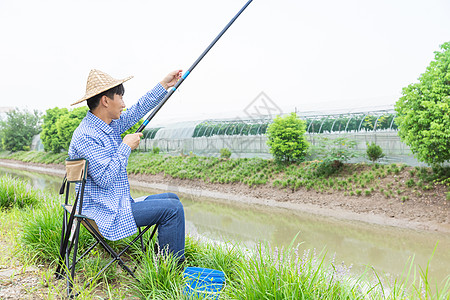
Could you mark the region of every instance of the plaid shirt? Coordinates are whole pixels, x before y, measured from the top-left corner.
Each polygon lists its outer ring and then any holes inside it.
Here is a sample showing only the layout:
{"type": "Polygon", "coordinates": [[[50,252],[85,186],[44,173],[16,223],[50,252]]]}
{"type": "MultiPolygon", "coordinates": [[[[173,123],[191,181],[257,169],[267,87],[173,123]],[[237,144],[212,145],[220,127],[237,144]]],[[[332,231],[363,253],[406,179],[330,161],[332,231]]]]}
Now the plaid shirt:
{"type": "Polygon", "coordinates": [[[107,124],[89,111],[73,134],[68,153],[69,158],[86,158],[89,162],[88,171],[83,203],[82,212],[95,220],[102,235],[109,240],[118,240],[136,233],[137,229],[130,205],[132,200],[130,193],[130,188],[126,169],[131,151],[130,147],[122,142],[121,135],[141,119],[163,99],[167,92],[159,83],[150,91],[139,99],[137,103],[122,113],[119,119],[107,124]]]}

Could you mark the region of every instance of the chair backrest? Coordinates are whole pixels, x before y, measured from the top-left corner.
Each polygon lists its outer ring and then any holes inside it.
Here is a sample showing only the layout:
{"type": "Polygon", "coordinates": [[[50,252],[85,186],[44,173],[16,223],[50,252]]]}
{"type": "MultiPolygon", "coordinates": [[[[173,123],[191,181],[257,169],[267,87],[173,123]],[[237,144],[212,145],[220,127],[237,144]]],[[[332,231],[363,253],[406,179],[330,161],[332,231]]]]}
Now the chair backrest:
{"type": "Polygon", "coordinates": [[[65,205],[73,204],[73,214],[78,207],[78,213],[82,214],[83,195],[86,181],[88,165],[88,160],[81,158],[79,159],[66,159],[65,163],[66,167],[66,174],[62,185],[60,190],[60,194],[65,194],[65,205]],[[69,203],[69,193],[71,184],[79,184],[78,189],[74,203],[69,203]]]}
{"type": "Polygon", "coordinates": [[[81,182],[86,179],[87,169],[88,165],[88,161],[85,159],[66,159],[65,163],[66,165],[66,178],[68,182],[81,182]]]}

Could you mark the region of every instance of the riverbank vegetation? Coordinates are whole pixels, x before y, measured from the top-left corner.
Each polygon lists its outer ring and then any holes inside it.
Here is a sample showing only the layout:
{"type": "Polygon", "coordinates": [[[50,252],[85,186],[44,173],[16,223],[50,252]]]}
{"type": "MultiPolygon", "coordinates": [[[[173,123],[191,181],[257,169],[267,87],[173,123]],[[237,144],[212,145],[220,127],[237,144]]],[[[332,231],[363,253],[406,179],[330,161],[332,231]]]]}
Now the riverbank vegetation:
{"type": "MultiPolygon", "coordinates": [[[[357,164],[335,163],[339,150],[333,151],[333,145],[328,145],[328,154],[322,161],[310,161],[285,164],[261,158],[245,158],[225,159],[212,157],[188,156],[172,156],[134,151],[130,156],[127,169],[129,173],[140,174],[162,175],[166,177],[184,180],[195,180],[213,184],[242,184],[253,188],[260,187],[266,187],[293,192],[300,190],[313,191],[320,193],[335,193],[350,197],[370,197],[375,195],[404,202],[414,198],[420,198],[439,190],[447,189],[445,198],[449,201],[450,193],[450,167],[409,167],[403,164],[357,164]]],[[[63,164],[68,153],[53,154],[46,152],[24,151],[12,153],[2,152],[0,158],[17,160],[25,162],[53,164],[63,164]]],[[[339,155],[348,159],[352,154],[340,151],[339,155]]]]}
{"type": "MultiPolygon", "coordinates": [[[[281,249],[265,244],[260,244],[251,250],[238,244],[214,242],[196,237],[187,237],[186,246],[187,265],[222,270],[226,275],[226,284],[221,293],[221,299],[413,299],[447,299],[450,295],[450,279],[436,286],[428,280],[426,270],[416,272],[411,265],[406,266],[404,274],[398,278],[386,278],[369,268],[362,274],[353,274],[350,267],[326,260],[324,253],[316,254],[314,250],[302,249],[300,244],[281,249]]],[[[0,220],[1,240],[3,251],[1,260],[3,265],[15,266],[19,263],[25,268],[34,265],[41,265],[36,286],[29,288],[28,293],[42,298],[53,299],[64,296],[64,280],[54,280],[55,261],[58,256],[58,249],[62,210],[60,205],[62,198],[34,190],[32,204],[0,209],[0,220]]],[[[185,280],[170,255],[156,254],[151,247],[147,252],[143,253],[134,248],[127,259],[140,270],[137,275],[140,282],[135,281],[118,267],[113,267],[103,276],[94,281],[92,286],[84,288],[83,284],[106,264],[106,253],[99,249],[94,252],[94,257],[86,260],[80,267],[75,289],[81,292],[79,299],[92,299],[99,297],[113,299],[188,299],[184,294],[185,280]]],[[[0,182],[0,193],[17,189],[15,193],[20,202],[24,183],[17,179],[13,182],[5,175],[0,182]]],[[[80,247],[85,248],[91,240],[86,230],[81,232],[80,247]]],[[[114,244],[119,247],[130,239],[126,239],[114,244]]]]}

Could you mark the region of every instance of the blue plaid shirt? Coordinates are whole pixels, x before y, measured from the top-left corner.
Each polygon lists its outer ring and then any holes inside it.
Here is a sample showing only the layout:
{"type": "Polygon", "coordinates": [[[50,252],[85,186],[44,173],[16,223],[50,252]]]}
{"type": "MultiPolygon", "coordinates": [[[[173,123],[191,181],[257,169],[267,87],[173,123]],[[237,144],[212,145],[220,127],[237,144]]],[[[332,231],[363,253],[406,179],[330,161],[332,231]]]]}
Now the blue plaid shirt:
{"type": "Polygon", "coordinates": [[[159,83],[135,104],[122,113],[119,119],[107,124],[89,111],[73,134],[68,153],[70,159],[85,158],[89,163],[85,190],[83,202],[82,213],[94,219],[97,224],[101,234],[108,240],[118,240],[136,233],[137,229],[130,205],[132,201],[126,168],[131,150],[129,146],[122,142],[121,135],[141,119],[163,99],[167,92],[159,83]]]}

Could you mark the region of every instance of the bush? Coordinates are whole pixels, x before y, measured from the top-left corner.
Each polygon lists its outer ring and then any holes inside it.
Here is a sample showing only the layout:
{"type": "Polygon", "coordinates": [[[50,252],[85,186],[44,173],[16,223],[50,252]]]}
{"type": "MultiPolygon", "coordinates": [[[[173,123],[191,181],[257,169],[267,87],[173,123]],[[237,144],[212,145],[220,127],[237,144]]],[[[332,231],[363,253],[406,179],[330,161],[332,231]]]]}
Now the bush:
{"type": "Polygon", "coordinates": [[[272,124],[270,124],[267,130],[267,136],[268,138],[267,143],[270,149],[270,153],[274,156],[275,160],[279,162],[298,162],[304,160],[309,146],[305,136],[306,130],[306,122],[298,118],[298,116],[294,113],[291,114],[284,117],[277,116],[274,120],[272,124]]]}
{"type": "Polygon", "coordinates": [[[335,173],[340,167],[340,162],[338,166],[334,161],[327,160],[326,160],[313,164],[315,168],[314,175],[320,177],[320,176],[327,177],[335,173]]]}
{"type": "Polygon", "coordinates": [[[346,162],[352,158],[357,156],[356,152],[353,148],[356,146],[356,142],[350,140],[344,137],[340,137],[333,139],[323,137],[318,140],[317,144],[313,148],[313,155],[322,160],[317,167],[315,173],[316,176],[328,176],[334,173],[341,168],[344,162],[346,162]]]}
{"type": "Polygon", "coordinates": [[[448,116],[450,108],[450,74],[449,70],[450,58],[450,41],[441,45],[442,52],[435,52],[435,60],[430,63],[425,72],[419,78],[419,82],[412,84],[402,90],[403,95],[397,102],[395,108],[397,112],[398,116],[395,120],[399,126],[399,135],[402,141],[406,143],[419,160],[434,165],[450,160],[450,120],[448,116]]]}
{"type": "Polygon", "coordinates": [[[228,159],[230,158],[232,153],[231,152],[230,150],[226,148],[222,148],[220,151],[220,157],[223,158],[228,159]]]}
{"type": "Polygon", "coordinates": [[[372,142],[371,144],[367,144],[367,148],[366,153],[368,158],[374,163],[381,158],[385,156],[381,147],[372,142]]]}
{"type": "Polygon", "coordinates": [[[155,146],[152,150],[152,153],[155,154],[159,154],[160,152],[160,148],[156,147],[155,146]]]}

